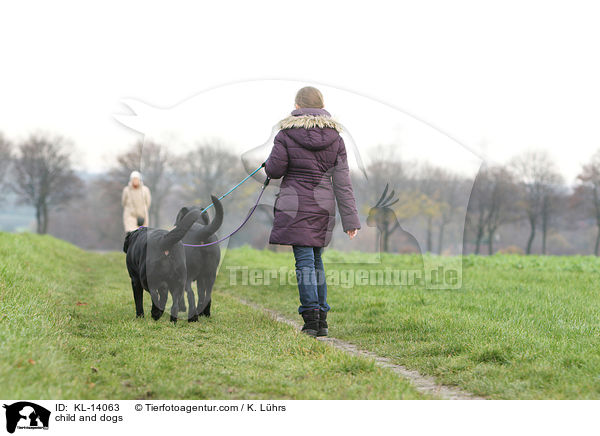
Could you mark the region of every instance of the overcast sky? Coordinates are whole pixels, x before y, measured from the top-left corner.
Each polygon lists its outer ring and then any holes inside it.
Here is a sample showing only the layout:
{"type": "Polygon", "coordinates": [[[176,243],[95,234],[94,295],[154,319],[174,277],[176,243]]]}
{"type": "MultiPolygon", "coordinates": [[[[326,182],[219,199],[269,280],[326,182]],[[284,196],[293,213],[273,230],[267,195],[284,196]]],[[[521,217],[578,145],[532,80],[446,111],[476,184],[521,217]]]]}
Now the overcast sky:
{"type": "MultiPolygon", "coordinates": [[[[486,159],[501,161],[529,148],[546,148],[556,160],[568,181],[573,181],[581,164],[600,146],[600,102],[599,15],[592,2],[482,2],[398,2],[394,8],[387,2],[208,2],[191,8],[184,3],[118,2],[20,2],[2,3],[0,10],[0,131],[17,142],[31,131],[41,129],[71,137],[80,151],[75,158],[78,167],[93,171],[104,169],[118,152],[141,136],[113,119],[115,114],[129,112],[120,100],[135,99],[160,108],[187,108],[187,115],[207,110],[212,90],[218,120],[229,119],[222,131],[232,133],[228,140],[237,152],[267,142],[274,124],[290,112],[296,85],[313,84],[324,87],[327,107],[347,127],[367,161],[370,147],[380,142],[398,142],[409,155],[427,136],[439,138],[438,151],[457,144],[438,132],[444,132],[486,159]]],[[[456,163],[444,157],[445,164],[461,166],[462,158],[456,163]]],[[[472,161],[462,167],[473,168],[472,161]]]]}

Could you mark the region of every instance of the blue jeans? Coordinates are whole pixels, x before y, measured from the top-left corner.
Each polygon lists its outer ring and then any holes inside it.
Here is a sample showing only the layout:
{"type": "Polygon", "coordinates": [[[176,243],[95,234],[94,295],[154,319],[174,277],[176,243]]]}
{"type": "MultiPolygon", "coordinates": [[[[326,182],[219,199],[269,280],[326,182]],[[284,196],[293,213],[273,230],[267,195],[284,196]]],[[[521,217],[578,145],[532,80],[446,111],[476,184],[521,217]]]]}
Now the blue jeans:
{"type": "Polygon", "coordinates": [[[320,309],[324,311],[329,311],[330,307],[327,303],[326,299],[327,295],[327,288],[324,268],[321,256],[323,249],[322,247],[292,246],[295,258],[296,274],[300,299],[299,313],[312,309],[320,309]]]}

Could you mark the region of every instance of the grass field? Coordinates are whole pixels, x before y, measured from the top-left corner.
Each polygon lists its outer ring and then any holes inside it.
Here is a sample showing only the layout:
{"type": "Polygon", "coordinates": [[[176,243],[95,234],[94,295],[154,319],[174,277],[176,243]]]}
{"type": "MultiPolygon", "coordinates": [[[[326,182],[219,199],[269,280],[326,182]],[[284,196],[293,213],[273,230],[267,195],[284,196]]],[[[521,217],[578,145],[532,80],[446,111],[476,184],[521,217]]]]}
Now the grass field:
{"type": "MultiPolygon", "coordinates": [[[[348,356],[238,302],[241,297],[297,319],[297,292],[295,284],[232,284],[228,267],[247,266],[261,270],[293,271],[292,253],[276,253],[243,248],[227,251],[215,289],[213,317],[196,323],[171,325],[166,315],[156,323],[149,318],[136,320],[129,282],[122,253],[101,254],[89,253],[47,236],[0,234],[0,385],[3,398],[21,399],[62,398],[212,398],[369,399],[424,398],[405,381],[365,359],[348,356]]],[[[462,290],[425,290],[418,287],[330,286],[330,333],[449,384],[488,398],[525,399],[600,398],[600,304],[596,282],[600,272],[600,261],[592,257],[550,257],[497,255],[489,257],[465,257],[462,290]]],[[[378,268],[382,265],[360,265],[361,254],[330,251],[325,252],[326,269],[378,268]]],[[[419,260],[411,256],[384,255],[383,266],[408,269],[419,260]]],[[[146,313],[149,313],[149,294],[145,294],[146,313]]]]}
{"type": "MultiPolygon", "coordinates": [[[[428,375],[435,376],[439,382],[460,387],[477,395],[506,399],[600,399],[600,304],[598,280],[600,276],[600,260],[594,257],[550,257],[507,255],[495,255],[490,257],[467,256],[463,263],[463,286],[461,290],[427,290],[417,287],[356,286],[349,288],[330,286],[329,293],[331,335],[354,343],[428,375]]],[[[237,285],[231,285],[231,267],[247,265],[259,269],[293,268],[292,253],[277,253],[244,249],[228,250],[218,281],[219,294],[237,295],[296,318],[298,301],[296,286],[275,284],[260,286],[241,285],[241,271],[237,272],[237,285]]],[[[324,258],[327,271],[352,268],[363,269],[380,268],[381,265],[363,265],[356,263],[361,254],[327,251],[324,258]],[[345,260],[352,263],[333,263],[345,260]]],[[[389,267],[410,269],[419,260],[412,256],[384,255],[382,264],[389,267]]]]}
{"type": "MultiPolygon", "coordinates": [[[[89,253],[48,236],[0,234],[0,396],[5,399],[184,399],[418,399],[424,397],[391,371],[378,368],[369,360],[350,356],[296,332],[293,328],[274,321],[220,291],[216,292],[212,319],[203,318],[197,323],[180,322],[173,326],[165,315],[158,323],[149,318],[135,320],[132,293],[122,253],[101,254],[89,253]]],[[[146,314],[150,312],[149,294],[145,294],[146,314]]]]}

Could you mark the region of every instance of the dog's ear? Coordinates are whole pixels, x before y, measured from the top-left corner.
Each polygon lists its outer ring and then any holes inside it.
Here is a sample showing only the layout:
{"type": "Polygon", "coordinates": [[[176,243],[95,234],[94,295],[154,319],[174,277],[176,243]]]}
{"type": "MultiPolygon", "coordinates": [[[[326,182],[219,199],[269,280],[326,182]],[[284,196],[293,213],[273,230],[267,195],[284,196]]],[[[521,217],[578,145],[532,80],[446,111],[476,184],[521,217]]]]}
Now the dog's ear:
{"type": "Polygon", "coordinates": [[[201,221],[203,225],[207,225],[209,222],[209,217],[208,212],[203,212],[201,216],[201,221]]]}
{"type": "Polygon", "coordinates": [[[175,221],[174,225],[177,225],[189,211],[187,207],[182,207],[178,213],[175,221]]]}
{"type": "Polygon", "coordinates": [[[131,232],[127,232],[124,242],[123,248],[123,252],[127,253],[130,242],[131,232]]]}

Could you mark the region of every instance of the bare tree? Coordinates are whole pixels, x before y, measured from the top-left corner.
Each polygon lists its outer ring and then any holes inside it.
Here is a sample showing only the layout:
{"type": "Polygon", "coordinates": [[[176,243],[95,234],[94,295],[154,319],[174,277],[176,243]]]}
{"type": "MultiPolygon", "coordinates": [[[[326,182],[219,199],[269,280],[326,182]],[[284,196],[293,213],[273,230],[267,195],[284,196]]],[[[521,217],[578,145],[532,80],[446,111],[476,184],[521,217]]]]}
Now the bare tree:
{"type": "Polygon", "coordinates": [[[417,185],[417,189],[422,195],[422,203],[421,212],[426,218],[426,252],[433,252],[433,243],[434,221],[442,217],[442,212],[445,207],[442,197],[443,185],[443,180],[448,174],[442,169],[429,164],[424,164],[419,168],[415,181],[417,185]]]}
{"type": "Polygon", "coordinates": [[[80,193],[82,182],[73,171],[70,156],[69,143],[63,138],[59,136],[51,137],[46,135],[34,134],[18,146],[18,152],[13,162],[13,176],[11,186],[22,203],[31,205],[35,208],[37,227],[37,232],[43,234],[47,232],[50,210],[66,204],[80,193]]]}
{"type": "Polygon", "coordinates": [[[195,149],[187,154],[179,161],[180,177],[182,184],[183,195],[186,200],[196,202],[205,200],[211,194],[221,194],[231,187],[234,182],[239,181],[245,174],[239,157],[226,150],[224,146],[218,142],[212,143],[205,142],[197,144],[195,149]]]}
{"type": "Polygon", "coordinates": [[[597,229],[597,233],[594,248],[594,254],[598,257],[600,248],[600,149],[591,158],[588,164],[583,165],[582,170],[578,177],[581,183],[576,192],[577,196],[590,201],[585,201],[587,211],[594,217],[597,229]]]}
{"type": "Polygon", "coordinates": [[[12,147],[9,141],[0,133],[0,200],[3,200],[3,194],[4,194],[8,178],[6,176],[9,170],[11,164],[12,158],[12,147]]]}
{"type": "Polygon", "coordinates": [[[374,148],[372,155],[374,156],[367,168],[370,183],[365,186],[369,191],[366,201],[370,204],[376,202],[385,185],[388,184],[395,187],[406,187],[407,169],[407,164],[400,159],[397,155],[397,145],[380,145],[374,148]]]}
{"type": "Polygon", "coordinates": [[[465,188],[465,180],[459,176],[444,170],[440,170],[439,175],[440,191],[440,211],[438,231],[438,254],[443,254],[445,232],[448,225],[454,221],[461,204],[462,193],[465,188]]]}
{"type": "Polygon", "coordinates": [[[466,226],[475,236],[475,254],[480,254],[482,244],[487,242],[489,255],[494,253],[493,240],[499,227],[512,217],[512,212],[518,199],[517,191],[514,185],[514,179],[509,171],[503,167],[484,165],[479,172],[472,189],[467,211],[466,226]]]}
{"type": "Polygon", "coordinates": [[[479,172],[474,182],[469,201],[466,218],[466,227],[474,234],[475,240],[475,245],[474,254],[480,254],[481,246],[486,233],[487,221],[489,216],[488,207],[488,200],[491,196],[491,179],[488,166],[483,166],[479,172]]]}
{"type": "Polygon", "coordinates": [[[481,169],[474,183],[470,198],[466,220],[467,227],[475,236],[475,254],[480,254],[482,244],[487,241],[489,254],[493,254],[494,250],[493,243],[498,230],[502,225],[519,219],[519,214],[517,206],[519,199],[519,192],[516,185],[514,176],[508,169],[501,166],[489,166],[485,165],[481,169]]]}
{"type": "Polygon", "coordinates": [[[497,166],[489,169],[489,175],[488,179],[491,184],[489,191],[489,197],[486,202],[488,211],[486,221],[485,219],[488,244],[488,252],[491,256],[494,252],[493,243],[496,233],[500,226],[506,223],[517,220],[519,216],[517,205],[519,195],[514,176],[509,170],[503,167],[497,166]]]}
{"type": "Polygon", "coordinates": [[[560,214],[565,212],[564,206],[567,202],[566,187],[564,186],[562,176],[557,175],[556,181],[549,186],[547,192],[542,201],[541,218],[542,244],[542,254],[547,254],[547,238],[551,224],[555,223],[560,214]]]}
{"type": "Polygon", "coordinates": [[[533,241],[536,235],[537,225],[542,224],[542,251],[545,255],[548,224],[556,210],[556,204],[553,200],[563,183],[563,179],[553,161],[546,151],[529,151],[511,160],[511,166],[518,178],[523,192],[523,199],[522,204],[530,226],[530,233],[526,247],[526,253],[531,254],[533,241]]]}

